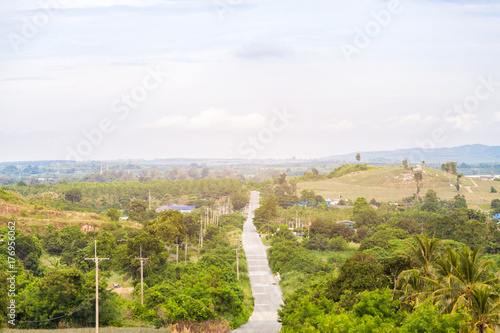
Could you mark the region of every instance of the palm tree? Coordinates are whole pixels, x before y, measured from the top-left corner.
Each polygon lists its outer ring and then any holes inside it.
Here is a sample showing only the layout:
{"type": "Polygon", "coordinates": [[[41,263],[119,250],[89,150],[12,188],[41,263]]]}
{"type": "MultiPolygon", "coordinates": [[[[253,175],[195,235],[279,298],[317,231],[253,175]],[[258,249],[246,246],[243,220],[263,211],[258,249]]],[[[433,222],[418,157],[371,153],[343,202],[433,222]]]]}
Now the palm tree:
{"type": "Polygon", "coordinates": [[[435,290],[434,269],[434,265],[438,259],[436,250],[441,240],[435,238],[429,239],[427,234],[420,236],[416,235],[413,237],[417,244],[407,243],[410,251],[407,255],[416,268],[401,272],[398,277],[397,288],[401,296],[398,298],[403,302],[408,303],[412,306],[418,306],[421,301],[425,299],[435,290]]]}
{"type": "Polygon", "coordinates": [[[497,294],[494,290],[494,286],[499,282],[499,278],[490,276],[489,269],[492,264],[491,261],[480,260],[479,255],[479,249],[471,250],[467,246],[458,253],[458,254],[448,248],[445,259],[437,261],[436,282],[440,287],[433,294],[442,312],[447,313],[455,312],[461,308],[465,308],[474,313],[474,309],[479,306],[484,307],[486,303],[479,296],[487,292],[489,297],[485,300],[496,298],[497,294]]]}
{"type": "Polygon", "coordinates": [[[497,295],[492,294],[490,289],[488,287],[480,286],[476,286],[472,288],[471,299],[471,311],[472,319],[470,324],[478,333],[493,332],[500,323],[500,304],[497,295]]]}
{"type": "Polygon", "coordinates": [[[407,243],[410,249],[410,253],[408,254],[410,258],[419,269],[421,272],[423,277],[430,277],[432,273],[434,263],[438,260],[437,252],[436,250],[441,240],[436,238],[429,239],[427,234],[420,236],[416,235],[413,237],[416,241],[416,246],[411,243],[407,243]]]}

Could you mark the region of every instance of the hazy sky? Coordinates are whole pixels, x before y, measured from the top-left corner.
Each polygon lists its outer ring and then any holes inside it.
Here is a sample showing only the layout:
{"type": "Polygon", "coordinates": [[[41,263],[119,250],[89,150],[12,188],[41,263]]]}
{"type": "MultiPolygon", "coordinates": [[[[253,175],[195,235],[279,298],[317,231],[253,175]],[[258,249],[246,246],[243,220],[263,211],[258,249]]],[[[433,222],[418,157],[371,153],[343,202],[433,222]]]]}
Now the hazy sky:
{"type": "Polygon", "coordinates": [[[369,150],[385,150],[420,146],[443,147],[475,143],[498,145],[500,136],[500,5],[495,1],[420,1],[328,0],[299,1],[209,0],[1,0],[0,8],[0,161],[63,159],[98,159],[187,157],[306,158],[369,150]]]}

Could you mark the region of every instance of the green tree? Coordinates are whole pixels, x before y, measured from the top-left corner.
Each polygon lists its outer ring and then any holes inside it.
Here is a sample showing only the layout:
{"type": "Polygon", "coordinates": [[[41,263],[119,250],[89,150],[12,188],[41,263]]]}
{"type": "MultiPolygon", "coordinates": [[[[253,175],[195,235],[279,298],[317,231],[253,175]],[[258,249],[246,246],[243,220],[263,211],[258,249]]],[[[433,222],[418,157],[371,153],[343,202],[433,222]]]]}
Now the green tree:
{"type": "Polygon", "coordinates": [[[112,208],[110,208],[107,212],[106,214],[108,218],[110,218],[111,221],[118,221],[121,214],[121,212],[116,209],[112,208]]]}
{"type": "Polygon", "coordinates": [[[471,250],[466,247],[457,253],[450,249],[447,249],[445,257],[437,262],[436,283],[440,287],[432,294],[437,298],[442,312],[447,313],[455,312],[464,307],[470,310],[473,304],[473,291],[483,292],[486,287],[492,298],[498,296],[494,288],[499,281],[499,278],[489,276],[489,272],[492,262],[479,259],[479,249],[471,250]]]}
{"type": "Polygon", "coordinates": [[[383,274],[383,267],[374,254],[363,252],[356,252],[354,255],[347,259],[341,267],[338,278],[334,278],[329,282],[329,286],[331,297],[335,300],[339,300],[345,290],[350,290],[354,292],[361,292],[367,290],[373,290],[378,288],[382,288],[389,285],[389,279],[383,274]]]}
{"type": "Polygon", "coordinates": [[[399,298],[401,301],[414,306],[418,306],[422,301],[429,297],[430,293],[428,288],[429,284],[434,284],[431,278],[434,272],[434,265],[439,259],[437,250],[440,240],[436,238],[431,239],[425,234],[421,236],[413,235],[414,243],[407,243],[410,251],[406,255],[410,260],[414,268],[403,271],[398,276],[396,285],[399,292],[399,298]]]}
{"type": "Polygon", "coordinates": [[[127,208],[129,212],[129,218],[134,221],[141,222],[145,220],[147,215],[146,214],[147,204],[145,201],[133,200],[127,205],[127,208]]]}
{"type": "Polygon", "coordinates": [[[467,208],[467,203],[464,195],[457,194],[454,198],[455,202],[454,201],[454,205],[456,209],[461,208],[467,208]]]}
{"type": "Polygon", "coordinates": [[[73,203],[78,202],[81,200],[82,196],[82,191],[78,188],[71,188],[65,192],[65,196],[66,200],[70,201],[73,203]]]}
{"type": "Polygon", "coordinates": [[[461,184],[460,185],[460,180],[463,176],[463,173],[459,174],[457,174],[456,179],[456,186],[457,194],[460,190],[461,184]]]}
{"type": "Polygon", "coordinates": [[[367,200],[363,197],[359,197],[355,200],[353,208],[353,214],[356,215],[363,211],[372,209],[370,205],[367,200]]]}
{"type": "Polygon", "coordinates": [[[497,193],[497,191],[494,186],[491,186],[490,191],[490,193],[497,193]]]}
{"type": "Polygon", "coordinates": [[[249,202],[249,197],[248,193],[241,191],[240,192],[236,192],[231,195],[230,197],[231,203],[233,207],[234,210],[240,210],[244,208],[249,202]]]}
{"type": "Polygon", "coordinates": [[[330,244],[329,243],[328,238],[325,237],[321,235],[314,235],[309,238],[309,239],[305,244],[304,246],[308,249],[313,250],[317,250],[324,251],[329,249],[330,248],[330,244]]]}
{"type": "Polygon", "coordinates": [[[402,165],[406,168],[404,169],[408,170],[408,160],[406,157],[404,160],[403,158],[402,165]]]}
{"type": "Polygon", "coordinates": [[[441,211],[440,205],[439,204],[439,200],[435,191],[431,189],[429,189],[426,193],[425,197],[425,201],[423,205],[421,207],[422,210],[430,212],[437,213],[441,211]]]}
{"type": "Polygon", "coordinates": [[[418,198],[420,192],[421,186],[421,184],[423,180],[423,173],[420,171],[414,173],[414,179],[416,183],[417,189],[416,194],[418,198]]]}
{"type": "Polygon", "coordinates": [[[174,210],[169,210],[161,213],[160,214],[157,221],[154,220],[146,225],[146,230],[157,237],[164,242],[168,244],[172,243],[178,239],[183,240],[187,233],[187,228],[184,222],[184,218],[181,212],[174,210]]]}
{"type": "Polygon", "coordinates": [[[361,157],[360,153],[357,153],[356,155],[356,159],[358,163],[359,164],[361,157]]]}
{"type": "Polygon", "coordinates": [[[490,288],[483,286],[473,286],[471,294],[471,315],[472,319],[471,324],[472,328],[477,330],[478,333],[493,332],[500,324],[500,304],[498,301],[498,296],[492,293],[490,288]]]}
{"type": "Polygon", "coordinates": [[[319,171],[315,168],[313,168],[312,171],[312,173],[314,177],[318,177],[319,175],[319,171]]]}
{"type": "Polygon", "coordinates": [[[275,198],[266,198],[268,199],[261,200],[261,204],[258,209],[254,210],[254,223],[265,223],[272,222],[278,215],[278,200],[275,198]]]}
{"type": "MultiPolygon", "coordinates": [[[[43,278],[33,279],[30,284],[19,292],[16,304],[17,314],[20,328],[56,328],[59,322],[74,326],[95,326],[94,316],[95,310],[92,304],[92,298],[95,293],[95,273],[90,272],[87,276],[75,269],[60,269],[48,272],[43,278]],[[48,320],[46,319],[61,317],[57,320],[48,320]],[[71,316],[66,315],[72,312],[71,316]]],[[[121,315],[118,308],[117,295],[106,290],[106,282],[103,278],[99,285],[99,300],[104,311],[101,313],[100,320],[102,325],[119,324],[121,315]]]]}

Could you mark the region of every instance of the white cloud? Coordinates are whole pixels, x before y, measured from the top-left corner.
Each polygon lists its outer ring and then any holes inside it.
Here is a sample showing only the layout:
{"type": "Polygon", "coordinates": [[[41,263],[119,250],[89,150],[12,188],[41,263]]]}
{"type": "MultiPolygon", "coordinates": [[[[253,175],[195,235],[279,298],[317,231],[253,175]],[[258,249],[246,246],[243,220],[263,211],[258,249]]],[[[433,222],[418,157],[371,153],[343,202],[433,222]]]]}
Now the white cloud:
{"type": "Polygon", "coordinates": [[[416,114],[411,114],[403,116],[396,118],[391,118],[389,119],[395,127],[400,126],[414,126],[418,124],[431,124],[439,122],[438,118],[437,118],[433,116],[428,116],[424,117],[423,115],[419,113],[414,113],[416,114]]]}
{"type": "Polygon", "coordinates": [[[475,126],[476,125],[480,123],[477,119],[477,115],[470,113],[465,113],[455,116],[448,117],[444,120],[448,123],[451,124],[454,129],[457,129],[466,132],[470,132],[475,126]]]}
{"type": "Polygon", "coordinates": [[[267,118],[259,113],[252,113],[244,115],[234,115],[227,111],[222,109],[210,108],[210,109],[203,111],[199,114],[190,118],[185,116],[178,115],[162,117],[153,123],[145,125],[145,127],[153,128],[178,127],[188,129],[246,129],[261,128],[267,125],[267,118]]]}
{"type": "Polygon", "coordinates": [[[346,119],[341,120],[335,119],[329,124],[330,129],[331,128],[337,130],[348,130],[354,128],[355,124],[351,121],[346,119]]]}

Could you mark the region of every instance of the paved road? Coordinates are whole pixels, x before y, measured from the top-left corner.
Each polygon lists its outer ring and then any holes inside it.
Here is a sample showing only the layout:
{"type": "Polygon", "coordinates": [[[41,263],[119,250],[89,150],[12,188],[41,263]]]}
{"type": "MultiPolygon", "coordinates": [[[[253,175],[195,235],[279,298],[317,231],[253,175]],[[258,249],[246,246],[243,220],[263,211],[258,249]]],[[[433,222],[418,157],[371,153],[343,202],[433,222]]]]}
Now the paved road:
{"type": "Polygon", "coordinates": [[[273,333],[281,331],[281,324],[277,320],[278,318],[277,311],[283,303],[281,290],[279,284],[275,284],[275,280],[268,265],[266,247],[262,244],[252,220],[254,215],[253,211],[259,207],[259,191],[251,192],[248,217],[244,225],[243,236],[243,246],[248,264],[248,272],[252,289],[253,296],[255,300],[254,311],[247,324],[233,331],[239,333],[273,333]]]}

